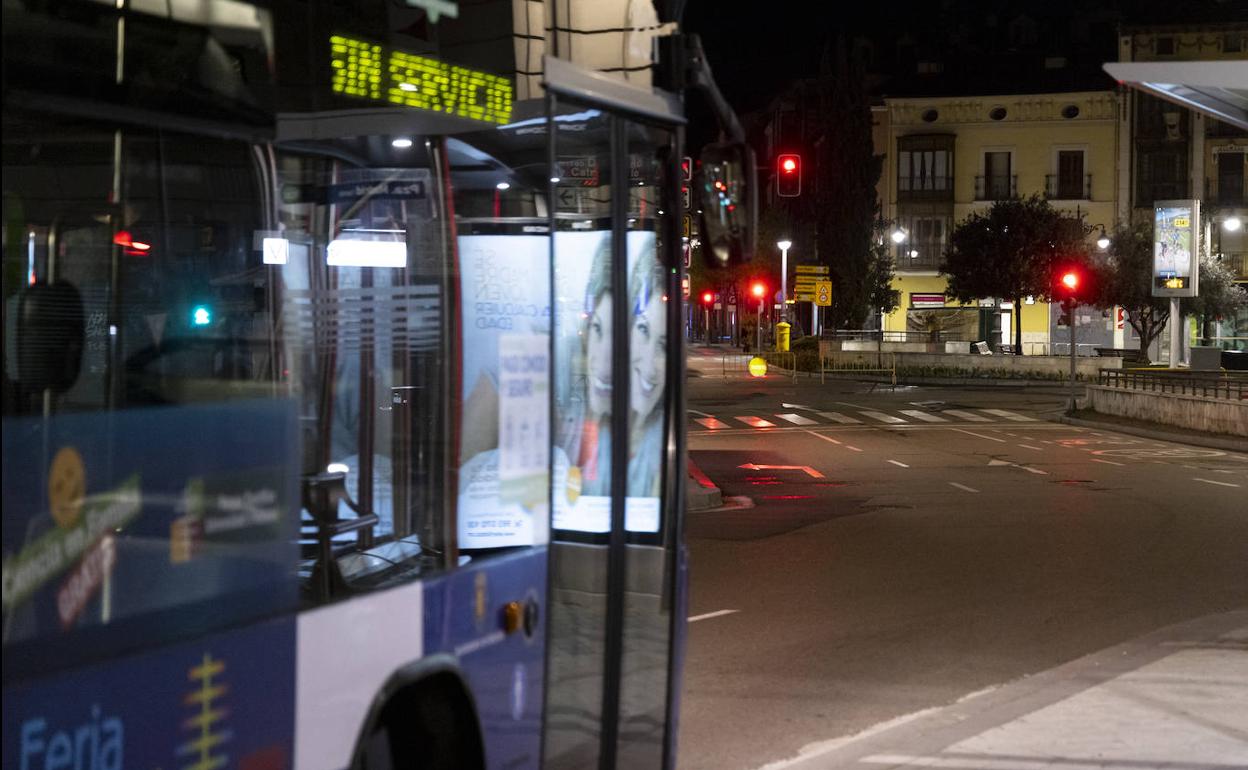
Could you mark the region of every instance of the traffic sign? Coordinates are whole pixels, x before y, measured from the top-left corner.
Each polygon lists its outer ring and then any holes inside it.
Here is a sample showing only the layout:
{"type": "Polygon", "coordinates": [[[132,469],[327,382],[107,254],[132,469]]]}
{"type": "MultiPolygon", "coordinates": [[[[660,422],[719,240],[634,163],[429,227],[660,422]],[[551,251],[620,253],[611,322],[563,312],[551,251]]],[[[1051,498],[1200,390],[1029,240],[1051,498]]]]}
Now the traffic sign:
{"type": "Polygon", "coordinates": [[[691,181],[693,164],[692,160],[690,156],[683,156],[681,162],[681,170],[683,181],[687,182],[691,181]]]}
{"type": "Polygon", "coordinates": [[[682,217],[682,225],[683,237],[687,238],[691,237],[692,231],[692,217],[688,214],[684,214],[682,217]]]}
{"type": "Polygon", "coordinates": [[[812,292],[795,292],[794,299],[797,302],[815,302],[816,295],[812,292]]]}
{"type": "Polygon", "coordinates": [[[829,275],[830,269],[827,265],[807,264],[799,264],[795,267],[797,275],[829,275]]]}
{"type": "Polygon", "coordinates": [[[832,281],[818,281],[816,285],[814,302],[817,306],[826,307],[831,305],[832,285],[832,281]]]}

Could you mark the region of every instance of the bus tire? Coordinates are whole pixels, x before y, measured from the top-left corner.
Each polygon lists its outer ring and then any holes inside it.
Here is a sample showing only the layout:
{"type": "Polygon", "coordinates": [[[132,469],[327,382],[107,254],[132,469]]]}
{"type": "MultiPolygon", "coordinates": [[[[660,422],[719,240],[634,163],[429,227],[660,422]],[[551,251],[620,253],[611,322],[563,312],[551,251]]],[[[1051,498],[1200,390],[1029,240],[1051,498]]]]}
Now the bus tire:
{"type": "Polygon", "coordinates": [[[439,671],[394,690],[370,722],[371,728],[362,736],[354,765],[355,770],[476,770],[484,768],[484,754],[480,729],[473,704],[459,677],[450,671],[439,671]]]}

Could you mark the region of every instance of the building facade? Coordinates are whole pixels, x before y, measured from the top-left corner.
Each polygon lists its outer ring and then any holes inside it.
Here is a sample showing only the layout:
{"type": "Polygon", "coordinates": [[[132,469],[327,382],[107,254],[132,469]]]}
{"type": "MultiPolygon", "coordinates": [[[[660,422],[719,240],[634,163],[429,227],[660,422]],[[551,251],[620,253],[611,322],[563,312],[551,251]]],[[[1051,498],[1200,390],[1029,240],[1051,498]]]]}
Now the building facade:
{"type": "MultiPolygon", "coordinates": [[[[1024,353],[1039,354],[1068,351],[1069,332],[1055,307],[1031,299],[1019,309],[1007,298],[984,297],[972,305],[963,305],[947,295],[947,278],[938,272],[953,228],[972,213],[985,211],[997,200],[1039,194],[1056,208],[1083,222],[1091,249],[1103,229],[1112,230],[1117,209],[1119,121],[1123,102],[1115,91],[1080,92],[997,96],[906,98],[885,99],[887,139],[876,151],[885,154],[886,215],[906,239],[896,244],[896,276],[893,285],[901,294],[901,307],[884,318],[884,329],[893,332],[940,332],[956,337],[1010,345],[1015,324],[1021,323],[1024,353]]],[[[1110,315],[1086,310],[1076,316],[1077,342],[1092,346],[1111,344],[1110,315]]]]}

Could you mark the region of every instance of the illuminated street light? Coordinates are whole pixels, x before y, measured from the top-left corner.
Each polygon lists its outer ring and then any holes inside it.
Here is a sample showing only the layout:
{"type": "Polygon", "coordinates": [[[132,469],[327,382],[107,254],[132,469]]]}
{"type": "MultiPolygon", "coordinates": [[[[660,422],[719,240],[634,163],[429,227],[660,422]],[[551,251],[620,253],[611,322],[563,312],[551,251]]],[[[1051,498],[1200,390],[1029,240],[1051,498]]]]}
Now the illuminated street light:
{"type": "Polygon", "coordinates": [[[1243,224],[1241,219],[1237,216],[1232,216],[1223,221],[1222,228],[1229,232],[1235,232],[1240,230],[1243,224]]]}
{"type": "Polygon", "coordinates": [[[907,234],[904,230],[898,229],[894,229],[890,235],[890,237],[895,244],[902,244],[907,238],[907,234]]]}
{"type": "Polygon", "coordinates": [[[1098,249],[1104,251],[1109,247],[1111,242],[1103,227],[1102,227],[1098,238],[1096,242],[1098,249]]]}

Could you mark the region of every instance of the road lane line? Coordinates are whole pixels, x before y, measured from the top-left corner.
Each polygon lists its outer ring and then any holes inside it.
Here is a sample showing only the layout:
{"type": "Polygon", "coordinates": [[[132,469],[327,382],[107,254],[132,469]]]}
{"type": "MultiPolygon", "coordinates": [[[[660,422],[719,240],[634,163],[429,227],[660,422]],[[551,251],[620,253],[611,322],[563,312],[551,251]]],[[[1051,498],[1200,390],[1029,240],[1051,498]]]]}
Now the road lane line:
{"type": "Polygon", "coordinates": [[[889,459],[887,462],[903,468],[909,468],[910,466],[904,463],[894,460],[889,459]]]}
{"type": "Polygon", "coordinates": [[[1047,472],[1039,469],[1027,466],[1016,466],[1034,474],[1044,475],[1048,475],[1047,472]]]}
{"type": "Polygon", "coordinates": [[[863,452],[863,450],[854,446],[850,445],[845,445],[846,448],[853,451],[859,452],[863,452]]]}
{"type": "Polygon", "coordinates": [[[871,411],[861,411],[860,414],[884,423],[891,424],[903,424],[907,421],[897,417],[879,412],[871,411]]]}
{"type": "Polygon", "coordinates": [[[819,422],[795,413],[786,413],[784,414],[777,414],[774,416],[787,421],[796,425],[815,425],[819,422]]]}
{"type": "Polygon", "coordinates": [[[899,410],[900,413],[928,422],[949,422],[944,418],[922,410],[899,410]]]}
{"type": "Polygon", "coordinates": [[[719,420],[712,416],[695,418],[695,421],[700,424],[711,430],[715,430],[730,429],[729,425],[719,420]]]}
{"type": "Polygon", "coordinates": [[[1237,484],[1194,477],[1195,481],[1221,486],[1238,488],[1242,485],[1237,484]]]}
{"type": "Polygon", "coordinates": [[[1000,443],[1007,443],[1004,439],[997,438],[969,431],[962,429],[954,428],[955,431],[1000,443]]]}
{"type": "Polygon", "coordinates": [[[1105,464],[1121,467],[1125,465],[1122,463],[1096,458],[1091,458],[1091,461],[1100,463],[1105,464]]]}
{"type": "Polygon", "coordinates": [[[974,493],[979,493],[980,490],[955,482],[949,482],[950,485],[967,492],[974,493]]]}
{"type": "Polygon", "coordinates": [[[834,422],[845,424],[861,424],[861,421],[845,415],[833,412],[816,412],[816,414],[834,422]]]}
{"type": "Polygon", "coordinates": [[[942,414],[952,415],[970,422],[989,422],[991,419],[966,410],[947,409],[942,411],[942,414]]]}
{"type": "Polygon", "coordinates": [[[1024,444],[1018,444],[1019,447],[1025,448],[1037,451],[1043,451],[1043,448],[1024,444]]]}
{"type": "Polygon", "coordinates": [[[1010,411],[999,409],[980,409],[980,411],[1013,421],[1022,422],[1032,422],[1037,421],[1033,418],[1024,416],[1010,411]]]}
{"type": "Polygon", "coordinates": [[[840,445],[843,443],[835,439],[816,432],[815,431],[807,430],[806,433],[834,444],[840,445]]]}
{"type": "Polygon", "coordinates": [[[739,610],[733,609],[726,609],[689,617],[686,621],[690,623],[698,621],[727,615],[739,612],[739,610]]]}
{"type": "Polygon", "coordinates": [[[735,419],[753,428],[758,428],[775,427],[774,423],[759,417],[753,416],[737,416],[735,419]]]}
{"type": "Polygon", "coordinates": [[[688,413],[700,415],[706,417],[712,417],[715,416],[698,410],[691,409],[687,409],[688,413]]]}

